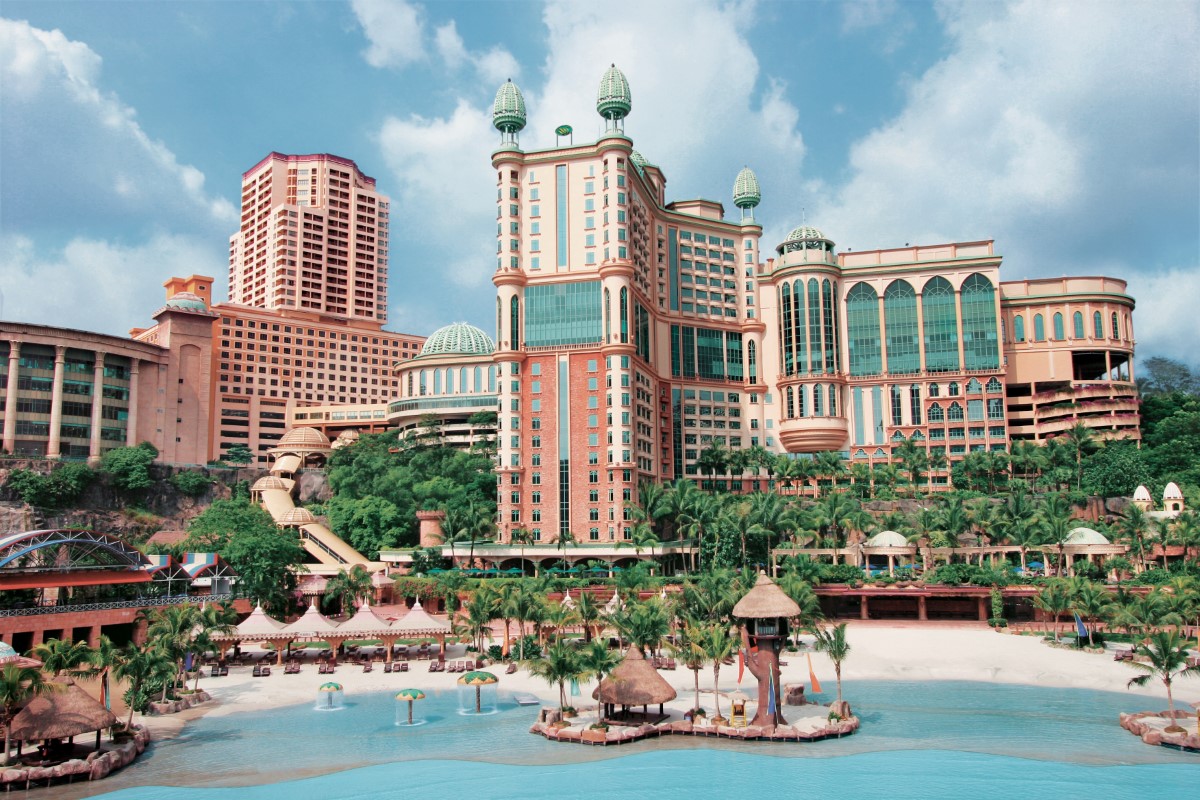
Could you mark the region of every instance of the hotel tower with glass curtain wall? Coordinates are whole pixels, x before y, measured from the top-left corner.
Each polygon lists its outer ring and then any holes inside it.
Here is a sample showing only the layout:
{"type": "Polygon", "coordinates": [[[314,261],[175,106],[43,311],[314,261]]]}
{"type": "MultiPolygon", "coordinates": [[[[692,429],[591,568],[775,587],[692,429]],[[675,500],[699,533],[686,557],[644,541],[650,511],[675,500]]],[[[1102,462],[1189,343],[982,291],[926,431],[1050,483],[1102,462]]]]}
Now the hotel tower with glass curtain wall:
{"type": "Polygon", "coordinates": [[[597,141],[526,153],[518,144],[527,115],[521,92],[510,80],[498,90],[492,114],[502,142],[491,158],[497,184],[496,343],[499,406],[498,493],[500,540],[525,527],[540,541],[613,542],[630,536],[626,501],[636,501],[638,482],[696,478],[699,453],[713,441],[733,451],[755,446],[796,455],[833,450],[854,461],[888,462],[894,448],[908,439],[953,461],[977,450],[1006,450],[1015,439],[1044,440],[1082,421],[1103,436],[1137,436],[1137,398],[1132,373],[1132,300],[1120,279],[1089,277],[1000,283],[1000,258],[988,241],[841,253],[819,229],[803,226],[793,230],[770,258],[760,258],[759,185],[749,168],[736,175],[733,200],[740,218],[727,221],[722,204],[709,200],[666,201],[666,173],[637,152],[623,127],[632,99],[625,76],[613,65],[601,80],[596,107],[606,127],[597,141]]]}

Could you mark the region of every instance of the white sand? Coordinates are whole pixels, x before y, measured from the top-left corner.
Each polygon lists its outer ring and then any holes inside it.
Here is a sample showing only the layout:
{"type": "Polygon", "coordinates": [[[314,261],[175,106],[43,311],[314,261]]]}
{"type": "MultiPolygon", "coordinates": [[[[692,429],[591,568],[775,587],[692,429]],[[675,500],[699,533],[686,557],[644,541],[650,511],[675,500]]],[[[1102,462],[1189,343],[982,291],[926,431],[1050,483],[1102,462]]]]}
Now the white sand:
{"type": "MultiPolygon", "coordinates": [[[[1149,697],[1165,699],[1165,690],[1158,680],[1144,688],[1125,689],[1129,678],[1141,674],[1125,663],[1114,661],[1111,653],[1093,654],[1047,646],[1037,637],[997,633],[979,625],[891,622],[851,622],[846,633],[852,650],[842,667],[845,696],[853,703],[853,680],[894,680],[917,681],[962,680],[1130,692],[1130,711],[1156,710],[1160,703],[1145,700],[1149,697]]],[[[200,686],[220,701],[203,713],[221,715],[312,702],[319,684],[333,680],[343,685],[348,695],[406,688],[453,690],[458,674],[428,672],[429,661],[411,661],[409,673],[385,674],[377,662],[373,672],[364,674],[360,665],[342,662],[333,676],[317,675],[317,665],[306,662],[300,675],[287,675],[277,666],[270,677],[253,678],[250,667],[232,667],[229,677],[201,679],[200,686]]],[[[826,655],[806,649],[796,653],[784,653],[783,683],[808,683],[808,654],[824,692],[821,699],[830,700],[836,689],[834,671],[826,655]]],[[[557,704],[558,691],[523,669],[512,675],[504,674],[505,665],[499,664],[486,668],[498,675],[500,692],[530,692],[550,704],[557,704]]],[[[692,706],[694,698],[693,673],[681,668],[661,673],[680,695],[667,709],[679,715],[692,706]]],[[[1192,679],[1175,683],[1176,704],[1181,710],[1200,698],[1200,680],[1192,679]]],[[[700,672],[701,704],[712,710],[712,669],[708,666],[700,672]]],[[[722,667],[720,686],[723,693],[737,689],[737,665],[722,667]]],[[[150,718],[151,727],[161,736],[171,736],[178,724],[163,718],[150,718]]],[[[594,682],[588,682],[575,702],[580,706],[590,706],[594,682]]],[[[467,658],[463,645],[450,646],[449,660],[467,658]]],[[[740,688],[754,697],[753,679],[747,671],[740,688]]],[[[729,714],[728,701],[721,699],[722,713],[729,714]]],[[[810,646],[812,637],[802,637],[810,646]]]]}

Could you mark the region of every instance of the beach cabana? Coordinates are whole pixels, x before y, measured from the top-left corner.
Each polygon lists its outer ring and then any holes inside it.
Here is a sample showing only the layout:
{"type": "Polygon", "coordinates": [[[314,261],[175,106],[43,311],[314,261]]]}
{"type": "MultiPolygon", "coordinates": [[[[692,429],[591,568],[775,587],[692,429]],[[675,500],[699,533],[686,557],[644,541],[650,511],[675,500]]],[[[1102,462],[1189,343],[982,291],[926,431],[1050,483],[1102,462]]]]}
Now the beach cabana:
{"type": "Polygon", "coordinates": [[[758,701],[757,712],[752,724],[757,726],[772,727],[787,723],[781,715],[782,685],[780,681],[779,654],[788,634],[788,620],[800,615],[800,607],[764,573],[760,572],[755,586],[737,602],[731,614],[740,624],[746,667],[758,681],[758,701]]]}
{"type": "Polygon", "coordinates": [[[659,705],[659,718],[665,718],[663,704],[676,698],[677,692],[644,657],[638,646],[631,646],[620,664],[607,676],[603,679],[592,695],[594,699],[598,699],[605,708],[602,717],[618,721],[629,716],[629,707],[643,706],[643,718],[649,718],[648,707],[653,704],[659,705]],[[622,706],[620,718],[615,714],[612,706],[622,706]]]}
{"type": "Polygon", "coordinates": [[[335,651],[349,636],[341,631],[337,623],[320,613],[315,598],[302,616],[285,627],[284,631],[292,636],[292,639],[303,639],[323,641],[329,644],[331,650],[335,651]]]}
{"type": "Polygon", "coordinates": [[[214,635],[213,640],[220,648],[222,657],[227,648],[234,643],[247,642],[269,642],[275,645],[278,664],[282,662],[283,649],[296,637],[287,631],[287,627],[284,623],[269,616],[260,605],[257,605],[248,617],[237,625],[234,631],[227,634],[214,635]]]}
{"type": "Polygon", "coordinates": [[[359,608],[355,615],[338,627],[339,634],[344,634],[346,639],[380,639],[386,647],[386,661],[391,662],[392,648],[398,635],[392,630],[391,623],[376,614],[369,604],[364,602],[359,608]]]}
{"type": "Polygon", "coordinates": [[[396,639],[405,638],[421,638],[426,637],[437,638],[440,644],[438,655],[438,662],[444,662],[446,649],[446,638],[451,632],[451,626],[448,622],[436,619],[425,611],[418,600],[404,617],[394,622],[391,627],[392,634],[396,639]]]}
{"type": "Polygon", "coordinates": [[[24,668],[26,667],[37,668],[43,665],[41,661],[19,655],[7,642],[0,641],[0,667],[11,664],[24,668]]]}
{"type": "Polygon", "coordinates": [[[31,699],[13,719],[10,735],[19,743],[25,741],[63,740],[71,741],[76,736],[95,731],[95,750],[100,748],[102,731],[115,725],[118,718],[69,678],[55,678],[50,683],[56,688],[31,699]]]}

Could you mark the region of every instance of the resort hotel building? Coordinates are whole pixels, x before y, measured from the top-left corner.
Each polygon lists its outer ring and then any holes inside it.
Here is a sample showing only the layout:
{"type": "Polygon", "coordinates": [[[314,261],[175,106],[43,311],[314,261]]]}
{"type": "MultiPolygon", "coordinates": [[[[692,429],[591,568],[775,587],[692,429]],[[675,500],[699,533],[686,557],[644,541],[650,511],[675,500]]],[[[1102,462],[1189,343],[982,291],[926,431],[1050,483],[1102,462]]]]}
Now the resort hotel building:
{"type": "Polygon", "coordinates": [[[955,461],[974,451],[1007,449],[1016,439],[1044,440],[1081,421],[1103,437],[1138,436],[1137,394],[1132,375],[1134,302],[1118,278],[1089,277],[1001,282],[1001,258],[989,240],[842,253],[820,229],[800,225],[779,244],[761,242],[759,181],[748,168],[736,175],[733,187],[734,220],[716,200],[668,201],[665,170],[636,149],[623,124],[632,107],[628,81],[614,65],[601,80],[596,107],[605,127],[597,141],[533,151],[520,149],[519,135],[527,120],[523,96],[511,80],[499,88],[492,113],[501,141],[491,158],[496,181],[496,330],[499,538],[506,542],[519,527],[546,543],[566,533],[585,543],[619,541],[631,535],[626,502],[637,500],[638,482],[696,478],[701,451],[715,443],[733,451],[756,446],[799,455],[836,450],[852,461],[887,462],[900,442],[910,441],[955,461]]]}

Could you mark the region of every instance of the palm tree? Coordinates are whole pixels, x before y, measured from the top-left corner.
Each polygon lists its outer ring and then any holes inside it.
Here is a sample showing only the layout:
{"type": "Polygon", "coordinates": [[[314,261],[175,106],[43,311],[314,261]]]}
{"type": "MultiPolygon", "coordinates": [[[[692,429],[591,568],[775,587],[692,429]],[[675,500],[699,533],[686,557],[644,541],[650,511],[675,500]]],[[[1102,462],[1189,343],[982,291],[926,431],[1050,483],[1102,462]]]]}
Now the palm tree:
{"type": "Polygon", "coordinates": [[[546,611],[543,621],[551,630],[555,641],[558,641],[567,630],[578,622],[578,615],[574,609],[561,603],[551,603],[546,604],[546,611]]]}
{"type": "Polygon", "coordinates": [[[1068,451],[1073,457],[1076,467],[1076,490],[1081,490],[1082,472],[1082,462],[1084,455],[1094,450],[1097,447],[1094,432],[1082,422],[1077,422],[1071,428],[1067,429],[1061,437],[1068,451]]]}
{"type": "MultiPolygon", "coordinates": [[[[835,548],[844,548],[846,541],[846,532],[858,518],[857,514],[861,509],[861,505],[852,497],[844,492],[833,492],[816,504],[813,509],[814,521],[818,528],[825,531],[828,544],[835,548]]],[[[836,554],[834,560],[836,564],[836,554]]]]}
{"type": "Polygon", "coordinates": [[[1129,543],[1137,558],[1136,565],[1139,572],[1145,568],[1146,540],[1155,530],[1155,522],[1137,506],[1131,504],[1125,509],[1125,513],[1116,524],[1118,538],[1129,543]]]}
{"type": "Polygon", "coordinates": [[[528,591],[524,585],[508,601],[510,605],[507,611],[518,624],[518,660],[525,661],[524,645],[525,641],[525,623],[532,621],[536,621],[540,615],[541,600],[534,591],[528,591]]]}
{"type": "Polygon", "coordinates": [[[555,642],[548,647],[544,657],[529,662],[529,670],[531,674],[544,680],[551,685],[558,685],[560,698],[560,711],[567,708],[565,685],[567,681],[576,680],[585,672],[579,650],[564,642],[555,642]]]}
{"type": "Polygon", "coordinates": [[[1071,609],[1072,599],[1065,583],[1061,580],[1055,579],[1041,589],[1033,599],[1035,608],[1053,616],[1054,624],[1054,637],[1057,642],[1059,638],[1059,618],[1071,609]]]}
{"type": "Polygon", "coordinates": [[[582,591],[576,605],[575,613],[579,622],[583,628],[586,641],[591,642],[594,636],[598,635],[603,611],[592,592],[582,591]]]}
{"type": "Polygon", "coordinates": [[[533,533],[530,529],[523,527],[519,527],[510,531],[510,542],[519,546],[522,573],[525,567],[525,547],[534,542],[533,533]]]}
{"type": "Polygon", "coordinates": [[[454,542],[469,542],[470,548],[468,568],[474,567],[474,549],[477,542],[486,541],[494,526],[492,516],[486,507],[473,501],[468,501],[462,505],[451,506],[445,509],[446,517],[442,525],[447,540],[453,546],[454,542]]]}
{"type": "Polygon", "coordinates": [[[845,634],[847,623],[840,623],[830,628],[813,627],[812,631],[816,638],[815,648],[826,653],[834,665],[837,688],[837,702],[840,707],[843,702],[841,671],[842,664],[848,655],[851,649],[845,634]]]}
{"type": "Polygon", "coordinates": [[[710,494],[704,494],[697,492],[690,495],[688,505],[682,509],[678,517],[680,531],[697,539],[696,552],[699,558],[697,568],[703,571],[703,542],[705,533],[713,528],[719,514],[721,504],[720,500],[710,494]]]}
{"type": "Polygon", "coordinates": [[[1093,631],[1095,622],[1107,619],[1114,609],[1114,604],[1110,593],[1105,589],[1089,581],[1085,581],[1077,588],[1072,605],[1073,610],[1081,616],[1092,622],[1093,626],[1088,628],[1088,643],[1090,647],[1093,643],[1093,631]]]}
{"type": "Polygon", "coordinates": [[[701,475],[709,475],[709,484],[708,491],[712,492],[714,488],[713,476],[725,473],[729,463],[730,454],[721,443],[713,440],[699,452],[696,463],[697,468],[701,475]]]}
{"type": "MultiPolygon", "coordinates": [[[[836,485],[837,479],[846,473],[846,466],[842,459],[841,454],[836,451],[821,451],[814,455],[815,468],[814,473],[818,476],[823,476],[829,478],[831,491],[836,485]]],[[[819,478],[817,482],[818,496],[820,492],[820,483],[819,478]]]]}
{"type": "Polygon", "coordinates": [[[704,631],[696,621],[686,618],[675,636],[675,643],[670,648],[672,655],[684,664],[686,668],[693,671],[694,679],[695,702],[693,712],[699,711],[700,704],[699,672],[707,662],[707,656],[704,646],[704,631]]]}
{"type": "Polygon", "coordinates": [[[639,648],[644,655],[653,654],[669,631],[669,618],[666,607],[656,597],[646,601],[629,603],[617,613],[612,621],[621,633],[623,638],[639,648]]]}
{"type": "Polygon", "coordinates": [[[1037,543],[1040,533],[1036,525],[1036,512],[1029,495],[1024,490],[1018,490],[1010,494],[998,513],[996,528],[1009,542],[1016,545],[1019,550],[1022,574],[1026,573],[1027,565],[1026,556],[1028,547],[1037,543]]]}
{"type": "Polygon", "coordinates": [[[327,580],[323,600],[323,604],[328,607],[336,603],[341,613],[348,615],[353,613],[360,599],[369,597],[373,588],[371,576],[367,570],[360,564],[354,564],[349,571],[342,569],[327,580]]]}
{"type": "Polygon", "coordinates": [[[918,494],[920,485],[925,472],[929,465],[927,450],[910,439],[906,439],[892,451],[893,457],[899,460],[909,475],[909,479],[912,486],[914,495],[918,494]]]}
{"type": "MultiPolygon", "coordinates": [[[[197,606],[186,604],[157,609],[152,614],[146,615],[147,623],[147,641],[153,642],[171,659],[175,666],[174,675],[170,685],[175,685],[183,673],[184,660],[191,647],[195,629],[199,618],[199,610],[197,606]]],[[[165,682],[162,688],[162,700],[166,700],[169,684],[165,682]]]]}
{"type": "Polygon", "coordinates": [[[713,719],[717,721],[722,720],[719,704],[719,674],[721,666],[725,660],[736,653],[740,643],[731,633],[728,623],[718,621],[705,625],[702,629],[700,644],[707,661],[712,664],[714,680],[713,690],[716,715],[713,719]]]}
{"type": "MultiPolygon", "coordinates": [[[[197,654],[202,653],[214,646],[214,635],[230,633],[235,630],[234,624],[237,619],[237,613],[231,605],[222,605],[210,604],[201,608],[197,616],[197,622],[191,644],[197,654]]],[[[194,679],[193,691],[198,691],[198,685],[201,673],[201,669],[197,666],[194,679]]]]}
{"type": "Polygon", "coordinates": [[[631,528],[629,540],[622,539],[617,542],[617,549],[626,546],[632,546],[640,560],[641,551],[648,548],[653,550],[660,542],[651,525],[646,521],[636,521],[631,528]]]}
{"type": "Polygon", "coordinates": [[[115,677],[128,683],[125,698],[129,708],[129,714],[125,728],[131,728],[134,710],[145,705],[144,691],[158,681],[162,681],[165,685],[173,670],[174,666],[171,657],[158,647],[153,645],[139,646],[132,643],[121,649],[118,661],[113,665],[113,673],[115,677]]]}
{"type": "MultiPolygon", "coordinates": [[[[621,653],[608,649],[607,642],[597,639],[590,642],[588,646],[579,651],[580,665],[583,672],[596,676],[598,684],[620,664],[622,660],[621,653]]],[[[599,722],[602,715],[603,702],[597,707],[597,722],[599,722]]]]}
{"type": "Polygon", "coordinates": [[[1058,575],[1062,578],[1066,569],[1064,548],[1066,542],[1073,530],[1072,526],[1073,520],[1070,515],[1070,508],[1063,497],[1059,495],[1055,495],[1046,499],[1038,512],[1036,523],[1041,534],[1042,541],[1049,545],[1057,546],[1058,552],[1058,575]]]}
{"type": "Polygon", "coordinates": [[[94,650],[84,641],[49,639],[33,647],[31,655],[42,662],[42,670],[56,677],[65,675],[74,678],[90,677],[94,672],[94,650]]]}
{"type": "Polygon", "coordinates": [[[1160,678],[1166,688],[1170,715],[1173,722],[1164,730],[1174,733],[1183,732],[1183,728],[1175,724],[1172,683],[1175,679],[1200,675],[1200,665],[1189,665],[1188,659],[1187,640],[1183,639],[1176,630],[1152,632],[1145,643],[1138,645],[1137,651],[1147,659],[1146,663],[1135,661],[1127,662],[1132,666],[1147,673],[1129,680],[1127,686],[1143,686],[1154,677],[1160,678]]]}
{"type": "Polygon", "coordinates": [[[0,756],[0,766],[7,766],[11,744],[11,724],[19,709],[30,700],[44,693],[56,690],[56,686],[45,679],[42,671],[36,667],[22,667],[12,662],[0,667],[0,710],[5,734],[3,752],[0,756]]]}
{"type": "Polygon", "coordinates": [[[500,598],[495,591],[487,584],[483,584],[476,589],[468,602],[465,624],[468,633],[473,639],[477,652],[484,652],[483,641],[485,635],[490,636],[491,632],[490,623],[497,618],[499,613],[500,598]]]}
{"type": "Polygon", "coordinates": [[[96,645],[92,652],[93,676],[99,678],[101,691],[101,703],[107,708],[111,708],[111,701],[110,674],[120,659],[120,650],[107,635],[101,634],[96,645]]]}

